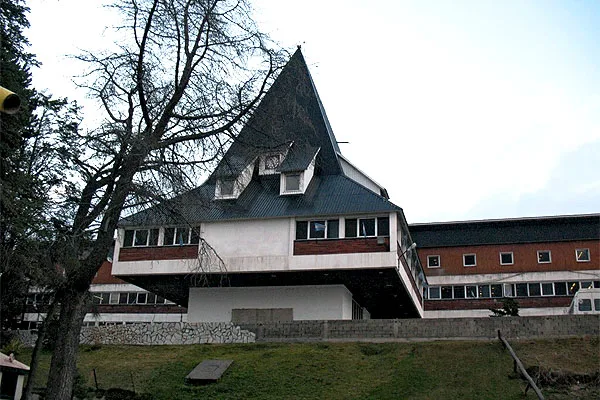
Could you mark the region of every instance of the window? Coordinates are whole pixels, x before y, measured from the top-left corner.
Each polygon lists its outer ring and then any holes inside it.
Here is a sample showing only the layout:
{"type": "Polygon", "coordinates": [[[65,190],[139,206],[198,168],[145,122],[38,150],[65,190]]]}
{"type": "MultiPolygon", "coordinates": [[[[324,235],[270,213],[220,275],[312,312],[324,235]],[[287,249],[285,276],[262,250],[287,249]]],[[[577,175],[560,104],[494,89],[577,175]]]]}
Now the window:
{"type": "Polygon", "coordinates": [[[155,304],[156,302],[156,295],[153,293],[148,293],[147,296],[147,304],[155,304]]]}
{"type": "Polygon", "coordinates": [[[435,286],[431,286],[430,288],[429,286],[429,298],[432,299],[440,299],[440,287],[435,286]]]}
{"type": "Polygon", "coordinates": [[[188,227],[170,227],[165,229],[163,244],[164,246],[171,245],[185,245],[190,243],[190,233],[191,229],[188,227]]]}
{"type": "Polygon", "coordinates": [[[593,288],[593,282],[591,281],[582,281],[581,284],[581,288],[584,289],[593,288]]]}
{"type": "Polygon", "coordinates": [[[478,293],[480,298],[489,298],[490,296],[490,289],[489,285],[479,285],[479,291],[478,293]]]}
{"type": "Polygon", "coordinates": [[[358,218],[347,218],[345,221],[345,237],[366,237],[385,236],[389,236],[389,217],[358,218]]]}
{"type": "Polygon", "coordinates": [[[595,298],[594,301],[594,307],[595,311],[600,311],[600,298],[595,298]]]}
{"type": "Polygon", "coordinates": [[[463,266],[468,267],[476,266],[476,255],[474,254],[463,254],[463,266]]]}
{"type": "Polygon", "coordinates": [[[514,284],[504,284],[504,295],[507,297],[514,297],[515,295],[515,289],[514,284]]]}
{"type": "Polygon", "coordinates": [[[578,310],[581,311],[592,311],[592,308],[591,299],[580,299],[578,302],[578,310]]]}
{"type": "Polygon", "coordinates": [[[453,290],[452,286],[442,286],[441,289],[441,295],[442,299],[452,299],[453,295],[453,290]]]}
{"type": "Polygon", "coordinates": [[[516,287],[516,296],[519,297],[527,297],[528,295],[528,287],[527,283],[519,283],[515,285],[516,287]]]}
{"type": "Polygon", "coordinates": [[[513,265],[514,263],[514,257],[513,252],[501,252],[500,255],[500,264],[503,265],[513,265]]]}
{"type": "Polygon", "coordinates": [[[503,297],[502,294],[502,285],[500,284],[492,284],[491,287],[491,297],[494,298],[499,298],[503,297]]]}
{"type": "Polygon", "coordinates": [[[147,293],[137,293],[137,304],[146,304],[147,300],[147,293]]]}
{"type": "Polygon", "coordinates": [[[109,300],[110,304],[119,304],[119,293],[113,292],[110,294],[109,300]]]}
{"type": "Polygon", "coordinates": [[[563,296],[567,295],[567,287],[566,282],[554,282],[554,292],[556,296],[563,296]]]}
{"type": "Polygon", "coordinates": [[[125,234],[123,246],[125,247],[150,246],[154,246],[158,245],[158,239],[159,231],[158,227],[153,229],[145,229],[125,230],[125,234]]]}
{"type": "Polygon", "coordinates": [[[538,261],[538,263],[551,263],[551,254],[550,250],[544,250],[542,251],[537,251],[538,261]]]}
{"type": "Polygon", "coordinates": [[[477,296],[477,286],[473,285],[468,285],[470,286],[466,286],[466,297],[469,298],[476,298],[477,296]]]}
{"type": "Polygon", "coordinates": [[[427,256],[427,264],[428,268],[436,268],[440,267],[440,256],[438,255],[431,255],[427,256]]]}
{"type": "Polygon", "coordinates": [[[233,196],[234,194],[235,183],[235,179],[228,178],[226,179],[222,179],[219,181],[220,187],[220,196],[222,197],[229,196],[233,196]]]}
{"type": "Polygon", "coordinates": [[[128,304],[128,294],[126,293],[119,293],[119,304],[128,304]]]}
{"type": "Polygon", "coordinates": [[[570,295],[574,295],[579,289],[579,282],[567,282],[568,294],[570,295]]]}
{"type": "Polygon", "coordinates": [[[300,191],[300,175],[299,173],[295,173],[293,174],[289,174],[285,175],[285,181],[284,179],[285,185],[285,192],[291,192],[300,191]]]}
{"type": "Polygon", "coordinates": [[[465,298],[465,287],[463,286],[454,286],[453,289],[454,298],[456,299],[460,299],[465,298]]]}
{"type": "Polygon", "coordinates": [[[528,284],[529,292],[529,296],[540,296],[541,294],[540,283],[530,283],[528,284]]]}
{"type": "Polygon", "coordinates": [[[546,282],[541,284],[542,288],[542,295],[545,296],[552,296],[554,293],[553,288],[553,284],[549,282],[546,282]]]}
{"type": "Polygon", "coordinates": [[[579,262],[589,262],[590,260],[590,253],[588,248],[584,248],[586,249],[576,249],[575,251],[576,257],[576,261],[579,262]]]}
{"type": "Polygon", "coordinates": [[[339,238],[339,220],[335,219],[336,220],[326,220],[304,221],[296,221],[296,240],[316,239],[323,238],[339,238]]]}

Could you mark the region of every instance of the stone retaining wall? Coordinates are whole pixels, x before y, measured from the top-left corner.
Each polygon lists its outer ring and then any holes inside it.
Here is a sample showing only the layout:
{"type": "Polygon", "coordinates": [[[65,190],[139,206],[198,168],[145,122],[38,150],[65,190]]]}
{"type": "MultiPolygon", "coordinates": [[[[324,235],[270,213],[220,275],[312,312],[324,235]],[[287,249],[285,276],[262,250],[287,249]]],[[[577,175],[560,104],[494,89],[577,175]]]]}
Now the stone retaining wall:
{"type": "MultiPolygon", "coordinates": [[[[223,343],[253,343],[256,335],[231,323],[190,323],[178,322],[176,323],[159,323],[147,324],[141,323],[122,325],[115,325],[92,327],[82,327],[80,338],[80,344],[110,344],[133,345],[155,345],[172,344],[177,345],[188,344],[223,343]]],[[[17,337],[27,346],[33,346],[37,337],[35,331],[13,331],[13,335],[17,337]]]]}
{"type": "Polygon", "coordinates": [[[381,320],[296,321],[290,322],[247,324],[239,324],[243,328],[256,333],[256,341],[310,341],[333,340],[445,340],[496,339],[498,329],[505,338],[554,338],[576,336],[600,336],[600,315],[563,315],[557,316],[523,317],[474,318],[381,320]]]}

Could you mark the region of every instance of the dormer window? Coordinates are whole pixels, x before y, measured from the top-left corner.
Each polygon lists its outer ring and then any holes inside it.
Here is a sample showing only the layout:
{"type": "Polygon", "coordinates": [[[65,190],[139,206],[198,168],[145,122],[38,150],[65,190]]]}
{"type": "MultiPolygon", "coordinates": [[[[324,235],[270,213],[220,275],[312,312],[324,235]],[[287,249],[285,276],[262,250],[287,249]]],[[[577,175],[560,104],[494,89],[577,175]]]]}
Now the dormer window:
{"type": "Polygon", "coordinates": [[[279,153],[273,153],[269,154],[265,154],[260,157],[259,166],[259,175],[271,175],[279,173],[278,168],[280,167],[283,160],[283,154],[279,153]]]}
{"type": "Polygon", "coordinates": [[[275,170],[280,165],[281,161],[280,159],[280,155],[268,155],[266,156],[265,157],[265,169],[270,170],[275,170]]]}
{"type": "Polygon", "coordinates": [[[286,174],[285,177],[285,181],[284,179],[285,185],[284,192],[296,192],[300,191],[301,178],[301,174],[299,173],[294,173],[290,174],[286,174]]]}
{"type": "Polygon", "coordinates": [[[220,195],[223,196],[233,196],[234,192],[235,184],[235,179],[222,179],[220,183],[220,195]]]}

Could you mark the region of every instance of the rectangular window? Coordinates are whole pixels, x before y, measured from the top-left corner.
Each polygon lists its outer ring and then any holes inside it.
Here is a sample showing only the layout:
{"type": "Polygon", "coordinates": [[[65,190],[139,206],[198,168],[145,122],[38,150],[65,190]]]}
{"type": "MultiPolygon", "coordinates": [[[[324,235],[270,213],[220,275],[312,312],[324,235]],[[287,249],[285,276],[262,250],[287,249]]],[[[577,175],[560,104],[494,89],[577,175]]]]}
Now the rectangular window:
{"type": "Polygon", "coordinates": [[[474,254],[463,254],[463,266],[468,267],[476,266],[476,255],[474,254]]]}
{"type": "Polygon", "coordinates": [[[296,221],[296,240],[316,239],[325,238],[339,238],[339,220],[318,220],[316,221],[296,221]]]}
{"type": "Polygon", "coordinates": [[[594,301],[594,307],[595,311],[600,311],[600,298],[595,298],[594,301]]]}
{"type": "Polygon", "coordinates": [[[504,293],[505,297],[514,297],[515,295],[515,289],[514,284],[504,284],[504,293]]]}
{"type": "Polygon", "coordinates": [[[389,217],[378,217],[377,220],[377,236],[389,236],[389,217]]]}
{"type": "Polygon", "coordinates": [[[110,293],[109,301],[110,299],[110,304],[118,304],[119,302],[119,293],[115,292],[110,293]]]}
{"type": "Polygon", "coordinates": [[[97,305],[101,304],[102,300],[102,298],[101,293],[94,293],[92,294],[93,298],[92,297],[94,306],[95,305],[97,305]]]}
{"type": "Polygon", "coordinates": [[[200,228],[196,227],[197,228],[192,228],[190,238],[190,244],[199,244],[200,240],[200,228]]]}
{"type": "Polygon", "coordinates": [[[156,304],[164,304],[165,302],[165,298],[161,297],[162,296],[157,296],[156,299],[156,304]]]}
{"type": "Polygon", "coordinates": [[[234,194],[235,183],[235,179],[222,179],[219,181],[220,185],[220,196],[233,196],[234,194]]]}
{"type": "Polygon", "coordinates": [[[128,294],[126,293],[119,293],[119,304],[127,304],[128,296],[128,294]]]}
{"type": "Polygon", "coordinates": [[[440,299],[440,287],[436,286],[430,286],[429,289],[429,298],[432,299],[440,299]]]}
{"type": "Polygon", "coordinates": [[[453,290],[454,298],[456,299],[460,299],[465,298],[465,287],[463,286],[453,286],[453,290]]]}
{"type": "Polygon", "coordinates": [[[308,238],[308,221],[296,221],[296,240],[304,240],[308,238]]]}
{"type": "Polygon", "coordinates": [[[579,262],[589,262],[590,260],[590,255],[589,248],[584,248],[586,249],[576,249],[575,251],[576,257],[576,261],[579,262]]]}
{"type": "Polygon", "coordinates": [[[156,295],[153,293],[148,293],[147,296],[147,304],[155,304],[156,302],[156,295]]]}
{"type": "Polygon", "coordinates": [[[581,284],[581,288],[584,289],[593,288],[593,282],[591,281],[582,281],[581,284]]]}
{"type": "Polygon", "coordinates": [[[300,190],[300,175],[301,174],[298,173],[294,174],[287,174],[286,173],[284,183],[285,181],[285,192],[301,191],[300,190]]]}
{"type": "Polygon", "coordinates": [[[330,239],[339,238],[339,220],[335,219],[336,220],[327,220],[327,238],[332,238],[330,239]]]}
{"type": "Polygon", "coordinates": [[[502,294],[502,285],[500,284],[492,284],[491,287],[491,297],[494,298],[499,298],[503,297],[502,294]]]}
{"type": "Polygon", "coordinates": [[[137,293],[128,293],[128,299],[127,304],[133,305],[131,304],[136,304],[137,300],[137,293]]]}
{"type": "Polygon", "coordinates": [[[554,282],[554,292],[556,296],[563,296],[567,295],[567,287],[566,282],[554,282]]]}
{"type": "Polygon", "coordinates": [[[147,293],[137,293],[137,299],[136,303],[139,304],[146,304],[147,300],[147,293]]]}
{"type": "Polygon", "coordinates": [[[159,232],[158,227],[154,229],[147,229],[125,230],[125,234],[123,246],[125,247],[140,246],[156,246],[158,243],[158,234],[159,232]]]}
{"type": "Polygon", "coordinates": [[[489,298],[490,296],[490,289],[489,285],[479,285],[479,291],[478,293],[480,298],[489,298]]]}
{"type": "Polygon", "coordinates": [[[440,267],[440,256],[438,255],[431,255],[427,256],[427,264],[428,268],[436,268],[440,267]]]}
{"type": "Polygon", "coordinates": [[[358,224],[357,223],[357,219],[346,219],[345,222],[345,237],[357,237],[357,228],[358,224]]]}
{"type": "Polygon", "coordinates": [[[581,311],[592,311],[592,307],[591,300],[589,299],[580,299],[578,303],[578,310],[581,311]]]}
{"type": "Polygon", "coordinates": [[[538,250],[537,253],[538,259],[538,263],[551,263],[551,254],[550,250],[538,250]]]}
{"type": "Polygon", "coordinates": [[[164,234],[163,245],[167,246],[174,245],[185,245],[190,243],[190,227],[169,227],[164,229],[164,234]]]}
{"type": "Polygon", "coordinates": [[[310,228],[309,233],[309,237],[314,239],[321,238],[325,238],[326,230],[326,221],[322,220],[324,221],[310,221],[309,226],[310,228]]]}
{"type": "Polygon", "coordinates": [[[453,290],[452,286],[442,286],[441,289],[441,295],[442,299],[452,299],[453,295],[453,290]]]}
{"type": "Polygon", "coordinates": [[[376,236],[376,229],[375,218],[369,218],[367,219],[359,219],[359,231],[358,235],[361,237],[371,237],[376,236]]]}
{"type": "Polygon", "coordinates": [[[546,282],[541,284],[542,288],[542,295],[545,296],[550,296],[554,295],[553,288],[554,287],[552,283],[550,282],[546,282]]]}
{"type": "Polygon", "coordinates": [[[567,282],[568,292],[569,295],[574,295],[579,289],[579,282],[567,282]]]}
{"type": "Polygon", "coordinates": [[[528,287],[527,283],[519,283],[515,285],[516,287],[516,296],[519,297],[527,297],[528,295],[528,287]]]}
{"type": "Polygon", "coordinates": [[[513,265],[514,263],[514,257],[513,252],[501,252],[500,255],[500,264],[503,265],[513,265]]]}
{"type": "Polygon", "coordinates": [[[540,283],[529,283],[528,286],[529,292],[529,296],[540,296],[541,294],[541,292],[540,283]]]}
{"type": "Polygon", "coordinates": [[[477,296],[477,286],[473,285],[468,285],[470,286],[466,286],[466,297],[469,298],[476,298],[477,296]]]}

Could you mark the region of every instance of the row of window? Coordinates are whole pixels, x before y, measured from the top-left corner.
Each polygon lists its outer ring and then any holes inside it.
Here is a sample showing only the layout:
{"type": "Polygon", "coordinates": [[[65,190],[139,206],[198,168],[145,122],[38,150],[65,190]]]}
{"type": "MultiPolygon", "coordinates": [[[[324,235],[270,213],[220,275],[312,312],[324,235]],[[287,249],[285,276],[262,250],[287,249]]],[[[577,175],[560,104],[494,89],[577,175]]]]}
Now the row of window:
{"type": "MultiPolygon", "coordinates": [[[[579,299],[578,302],[578,310],[581,312],[587,312],[592,311],[592,299],[579,299]]],[[[594,305],[594,311],[600,311],[600,298],[595,298],[593,299],[594,305]]]]}
{"type": "Polygon", "coordinates": [[[198,244],[200,237],[197,229],[192,229],[188,227],[166,227],[164,228],[138,229],[129,229],[125,231],[123,246],[124,247],[160,246],[159,245],[165,246],[194,244],[198,244]]]}
{"type": "MultiPolygon", "coordinates": [[[[389,217],[356,218],[346,218],[344,222],[344,237],[348,238],[363,237],[389,236],[389,217]]],[[[339,219],[332,219],[328,220],[320,220],[296,221],[296,240],[332,238],[339,238],[340,233],[339,224],[339,219]]]]}
{"type": "Polygon", "coordinates": [[[151,305],[156,304],[160,305],[165,304],[176,304],[154,293],[146,292],[93,292],[93,303],[97,305],[105,304],[118,305],[116,304],[125,305],[133,305],[138,304],[151,305]]]}
{"type": "MultiPolygon", "coordinates": [[[[577,262],[590,262],[590,253],[589,248],[575,249],[575,258],[577,262]]],[[[552,262],[551,251],[549,250],[537,250],[537,259],[539,264],[550,263],[552,262]]],[[[499,257],[500,265],[514,265],[514,252],[500,252],[499,257]]],[[[473,267],[477,265],[477,259],[476,254],[472,253],[467,254],[463,254],[463,267],[473,267]]],[[[439,268],[441,265],[441,257],[438,255],[427,255],[427,264],[428,268],[439,268]]]]}
{"type": "Polygon", "coordinates": [[[563,281],[559,282],[536,282],[509,284],[487,284],[477,285],[473,284],[465,285],[428,286],[427,298],[432,300],[447,299],[461,299],[490,298],[513,297],[565,296],[572,296],[581,288],[600,288],[600,281],[563,281]]]}

